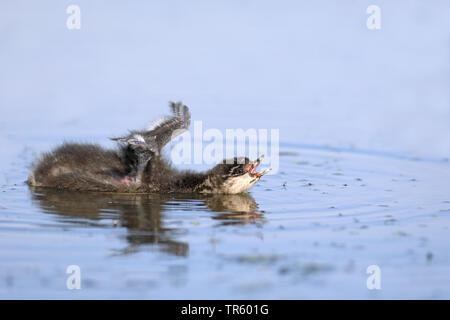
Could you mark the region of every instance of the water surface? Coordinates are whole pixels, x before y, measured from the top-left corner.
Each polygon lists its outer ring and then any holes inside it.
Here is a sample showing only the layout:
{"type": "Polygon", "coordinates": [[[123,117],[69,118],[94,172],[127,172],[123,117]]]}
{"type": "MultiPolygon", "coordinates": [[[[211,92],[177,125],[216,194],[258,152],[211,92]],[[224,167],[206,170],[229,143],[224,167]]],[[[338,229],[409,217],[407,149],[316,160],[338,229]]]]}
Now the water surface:
{"type": "Polygon", "coordinates": [[[22,182],[27,162],[17,161],[0,190],[0,251],[2,255],[0,296],[4,298],[209,298],[236,299],[257,298],[270,299],[332,298],[448,298],[450,294],[448,267],[450,258],[449,250],[450,200],[448,193],[450,166],[449,162],[414,159],[317,148],[295,148],[291,145],[282,149],[280,161],[282,172],[264,177],[248,194],[216,196],[161,194],[140,195],[84,193],[29,187],[22,182]],[[366,268],[374,263],[382,269],[382,290],[371,291],[366,288],[366,268]],[[70,291],[66,287],[66,267],[73,264],[80,266],[82,274],[82,289],[70,291]]]}
{"type": "MultiPolygon", "coordinates": [[[[382,19],[381,30],[367,30],[367,7],[373,2],[355,1],[204,1],[186,2],[174,0],[122,2],[77,0],[81,13],[81,30],[67,30],[67,2],[44,0],[38,1],[0,1],[0,298],[219,298],[223,299],[378,298],[450,298],[450,125],[450,2],[443,0],[433,2],[377,0],[382,19]],[[141,127],[159,115],[166,114],[168,100],[182,100],[192,110],[192,120],[203,120],[203,129],[278,129],[280,134],[280,171],[266,176],[247,194],[233,196],[93,194],[30,188],[23,183],[35,158],[64,141],[90,142],[112,147],[110,138],[141,127]],[[66,289],[68,265],[79,265],[82,275],[82,290],[66,289]],[[381,270],[381,290],[367,290],[367,266],[378,265],[381,270]]],[[[205,164],[192,169],[206,169],[205,164]]]]}

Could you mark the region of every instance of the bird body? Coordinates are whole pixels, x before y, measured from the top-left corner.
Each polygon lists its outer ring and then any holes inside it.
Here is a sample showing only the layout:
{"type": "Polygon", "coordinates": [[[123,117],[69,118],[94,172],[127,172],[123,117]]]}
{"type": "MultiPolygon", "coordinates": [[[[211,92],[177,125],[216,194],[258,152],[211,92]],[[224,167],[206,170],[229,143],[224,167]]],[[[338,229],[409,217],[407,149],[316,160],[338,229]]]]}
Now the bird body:
{"type": "Polygon", "coordinates": [[[246,158],[236,158],[225,160],[208,171],[201,173],[186,170],[182,171],[173,168],[161,153],[162,149],[171,139],[187,130],[190,123],[190,112],[186,106],[180,103],[170,103],[172,115],[164,118],[145,130],[132,130],[127,136],[111,139],[120,142],[117,150],[107,150],[98,145],[91,144],[65,143],[52,151],[43,155],[34,165],[27,182],[31,186],[51,187],[62,189],[104,192],[146,193],[160,192],[232,194],[240,193],[252,187],[267,170],[261,173],[255,173],[255,167],[260,164],[261,158],[253,162],[246,158]]]}

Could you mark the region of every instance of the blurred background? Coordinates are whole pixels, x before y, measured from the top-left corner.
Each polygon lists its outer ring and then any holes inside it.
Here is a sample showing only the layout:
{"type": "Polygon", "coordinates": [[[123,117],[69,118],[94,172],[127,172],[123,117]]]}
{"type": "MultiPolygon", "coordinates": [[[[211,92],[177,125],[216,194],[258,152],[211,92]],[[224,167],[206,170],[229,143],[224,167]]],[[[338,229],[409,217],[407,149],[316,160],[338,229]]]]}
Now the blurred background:
{"type": "Polygon", "coordinates": [[[22,150],[24,144],[47,148],[54,144],[55,138],[107,143],[104,138],[122,133],[128,128],[141,127],[157,115],[166,113],[168,100],[181,100],[191,108],[193,120],[204,120],[204,128],[279,128],[281,142],[358,149],[440,159],[450,157],[450,26],[448,1],[313,1],[300,3],[296,1],[132,1],[27,1],[7,0],[0,3],[0,140],[2,156],[13,157],[22,150]],[[381,30],[370,30],[366,27],[367,7],[376,3],[381,9],[381,30]],[[81,30],[69,30],[65,24],[69,16],[65,11],[73,3],[81,8],[81,30]]]}
{"type": "Polygon", "coordinates": [[[446,0],[422,1],[355,0],[333,1],[203,1],[1,0],[0,13],[0,297],[5,298],[245,298],[283,299],[314,298],[413,298],[450,298],[449,252],[450,108],[450,2],[446,0]],[[280,129],[280,173],[264,177],[248,194],[210,198],[190,195],[105,195],[32,189],[23,183],[36,156],[64,141],[92,142],[113,147],[108,138],[122,134],[128,129],[140,128],[159,115],[167,114],[168,100],[182,100],[192,110],[192,120],[203,120],[203,129],[280,129]],[[83,271],[83,289],[77,293],[66,289],[66,266],[78,264],[83,271]],[[366,267],[374,263],[382,267],[382,290],[368,290],[366,267]],[[366,25],[370,4],[381,8],[381,30],[369,30],[366,25]],[[77,5],[81,11],[81,29],[67,29],[68,6],[77,5]]]}

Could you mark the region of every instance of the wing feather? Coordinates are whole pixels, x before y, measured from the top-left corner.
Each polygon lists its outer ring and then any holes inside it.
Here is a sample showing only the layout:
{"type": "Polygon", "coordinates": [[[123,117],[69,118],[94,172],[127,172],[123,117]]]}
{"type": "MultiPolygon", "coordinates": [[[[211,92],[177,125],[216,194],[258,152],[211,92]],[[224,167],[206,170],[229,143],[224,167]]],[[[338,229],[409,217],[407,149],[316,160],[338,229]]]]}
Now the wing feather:
{"type": "Polygon", "coordinates": [[[129,135],[124,137],[112,138],[112,140],[127,143],[135,147],[147,149],[158,154],[169,141],[188,130],[190,123],[190,112],[188,107],[180,102],[170,102],[169,105],[172,115],[159,118],[153,121],[145,130],[139,131],[130,131],[129,135]]]}

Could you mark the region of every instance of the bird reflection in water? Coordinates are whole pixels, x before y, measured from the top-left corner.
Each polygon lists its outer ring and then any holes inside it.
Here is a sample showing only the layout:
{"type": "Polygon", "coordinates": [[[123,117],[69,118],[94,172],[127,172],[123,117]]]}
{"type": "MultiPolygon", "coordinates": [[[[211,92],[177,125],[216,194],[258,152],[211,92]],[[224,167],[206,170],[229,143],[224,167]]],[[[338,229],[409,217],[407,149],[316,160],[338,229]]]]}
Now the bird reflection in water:
{"type": "Polygon", "coordinates": [[[117,254],[129,254],[139,251],[143,245],[154,245],[161,251],[178,256],[187,256],[189,252],[189,243],[177,240],[181,236],[187,233],[188,229],[177,225],[180,221],[172,220],[168,221],[166,213],[173,211],[199,212],[203,211],[212,212],[211,218],[218,221],[221,226],[263,222],[263,216],[253,198],[248,194],[226,195],[144,194],[96,193],[66,191],[34,187],[30,189],[33,203],[39,207],[44,213],[55,214],[55,220],[63,224],[64,228],[77,227],[107,227],[116,226],[125,227],[127,231],[125,237],[128,244],[126,248],[120,250],[117,254]],[[109,219],[112,223],[104,223],[109,219]]]}

